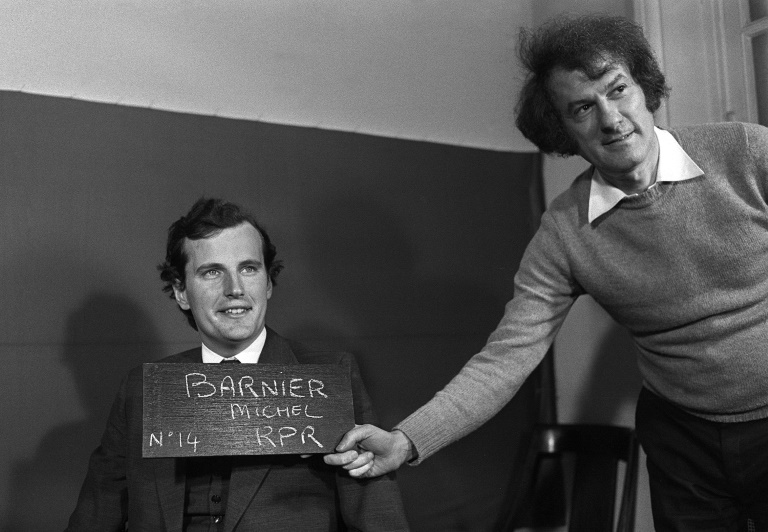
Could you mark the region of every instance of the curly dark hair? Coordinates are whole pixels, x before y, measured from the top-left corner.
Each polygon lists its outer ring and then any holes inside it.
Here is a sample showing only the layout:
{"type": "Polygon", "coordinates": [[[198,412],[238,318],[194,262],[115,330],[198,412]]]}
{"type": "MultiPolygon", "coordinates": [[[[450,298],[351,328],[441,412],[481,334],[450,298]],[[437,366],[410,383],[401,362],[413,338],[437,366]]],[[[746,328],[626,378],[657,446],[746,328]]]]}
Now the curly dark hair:
{"type": "MultiPolygon", "coordinates": [[[[212,237],[225,229],[248,223],[258,230],[262,238],[265,267],[273,285],[276,285],[278,275],[283,268],[282,261],[276,259],[276,249],[265,230],[252,215],[244,211],[236,204],[220,199],[211,199],[201,198],[191,208],[188,213],[169,226],[165,261],[157,267],[160,272],[160,277],[164,284],[163,291],[170,294],[171,299],[175,299],[174,288],[185,289],[185,270],[188,259],[184,246],[185,239],[194,240],[212,237]]],[[[197,326],[191,311],[180,309],[185,315],[190,325],[197,331],[197,326]]]]}
{"type": "Polygon", "coordinates": [[[604,63],[611,65],[624,64],[644,92],[647,109],[654,113],[668,95],[670,90],[640,26],[622,17],[599,15],[590,15],[573,18],[564,16],[552,20],[533,31],[522,29],[519,36],[518,54],[523,67],[529,72],[522,89],[515,110],[517,116],[516,123],[519,130],[544,153],[557,153],[564,156],[577,154],[578,147],[566,130],[560,114],[555,106],[548,84],[553,69],[560,68],[569,71],[578,70],[583,72],[591,79],[597,79],[605,73],[604,63]]]}

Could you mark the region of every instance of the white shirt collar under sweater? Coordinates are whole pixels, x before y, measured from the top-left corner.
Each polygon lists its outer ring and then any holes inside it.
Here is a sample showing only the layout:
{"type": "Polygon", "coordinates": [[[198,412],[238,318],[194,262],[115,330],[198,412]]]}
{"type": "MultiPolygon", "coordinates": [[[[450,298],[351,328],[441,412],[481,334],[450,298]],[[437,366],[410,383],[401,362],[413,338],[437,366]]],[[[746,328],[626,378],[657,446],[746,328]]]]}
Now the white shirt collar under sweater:
{"type": "MultiPolygon", "coordinates": [[[[659,143],[659,161],[655,183],[683,181],[700,176],[704,173],[688,155],[670,133],[655,127],[654,129],[659,143]]],[[[628,195],[619,189],[609,184],[595,168],[592,176],[589,200],[588,220],[590,223],[610,210],[628,195]]]]}
{"type": "MultiPolygon", "coordinates": [[[[256,339],[245,349],[236,355],[236,358],[242,363],[257,363],[264,346],[266,338],[266,326],[256,339]]],[[[202,361],[205,363],[220,363],[224,358],[210,350],[205,344],[202,344],[202,361]]]]}

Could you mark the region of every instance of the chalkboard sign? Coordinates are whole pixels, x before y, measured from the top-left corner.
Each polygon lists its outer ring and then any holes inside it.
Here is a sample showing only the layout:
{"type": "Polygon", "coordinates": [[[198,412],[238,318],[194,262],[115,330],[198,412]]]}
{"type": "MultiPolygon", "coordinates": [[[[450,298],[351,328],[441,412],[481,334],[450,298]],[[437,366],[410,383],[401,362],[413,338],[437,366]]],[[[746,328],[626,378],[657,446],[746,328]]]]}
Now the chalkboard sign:
{"type": "Polygon", "coordinates": [[[349,372],[343,366],[332,364],[309,365],[166,363],[144,363],[143,368],[143,457],[171,457],[270,454],[306,454],[331,452],[344,434],[354,426],[354,413],[349,372]]]}

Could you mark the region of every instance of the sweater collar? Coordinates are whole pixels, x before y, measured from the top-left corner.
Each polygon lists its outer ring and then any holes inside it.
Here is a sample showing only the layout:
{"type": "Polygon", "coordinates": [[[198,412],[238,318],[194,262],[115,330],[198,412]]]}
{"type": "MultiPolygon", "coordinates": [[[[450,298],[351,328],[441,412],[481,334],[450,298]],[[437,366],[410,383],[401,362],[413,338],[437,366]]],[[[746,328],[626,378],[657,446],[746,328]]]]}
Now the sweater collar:
{"type": "MultiPolygon", "coordinates": [[[[701,168],[693,161],[669,132],[656,127],[654,128],[659,144],[659,161],[656,180],[652,187],[657,183],[682,181],[703,175],[701,168]]],[[[620,201],[629,196],[619,189],[609,184],[600,174],[595,167],[592,174],[589,202],[588,219],[590,223],[616,206],[620,201]]]]}

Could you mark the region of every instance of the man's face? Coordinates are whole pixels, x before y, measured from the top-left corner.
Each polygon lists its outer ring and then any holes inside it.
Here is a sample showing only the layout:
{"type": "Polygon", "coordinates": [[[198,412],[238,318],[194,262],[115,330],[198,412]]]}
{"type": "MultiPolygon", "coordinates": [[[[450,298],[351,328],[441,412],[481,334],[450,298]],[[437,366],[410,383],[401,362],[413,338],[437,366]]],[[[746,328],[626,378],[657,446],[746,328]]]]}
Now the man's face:
{"type": "Polygon", "coordinates": [[[260,233],[248,222],[226,229],[213,236],[197,240],[184,240],[184,249],[188,257],[185,271],[186,283],[184,289],[174,288],[175,298],[182,309],[191,310],[204,344],[219,355],[226,357],[234,356],[254,341],[264,328],[267,303],[272,293],[272,284],[264,264],[262,239],[260,233]]]}
{"type": "Polygon", "coordinates": [[[549,81],[549,87],[568,133],[578,146],[580,155],[596,167],[607,181],[627,193],[641,192],[654,183],[658,157],[658,143],[654,130],[653,114],[647,109],[645,96],[642,90],[622,63],[612,64],[605,62],[605,73],[596,80],[592,80],[582,71],[557,68],[553,71],[549,81]]]}

